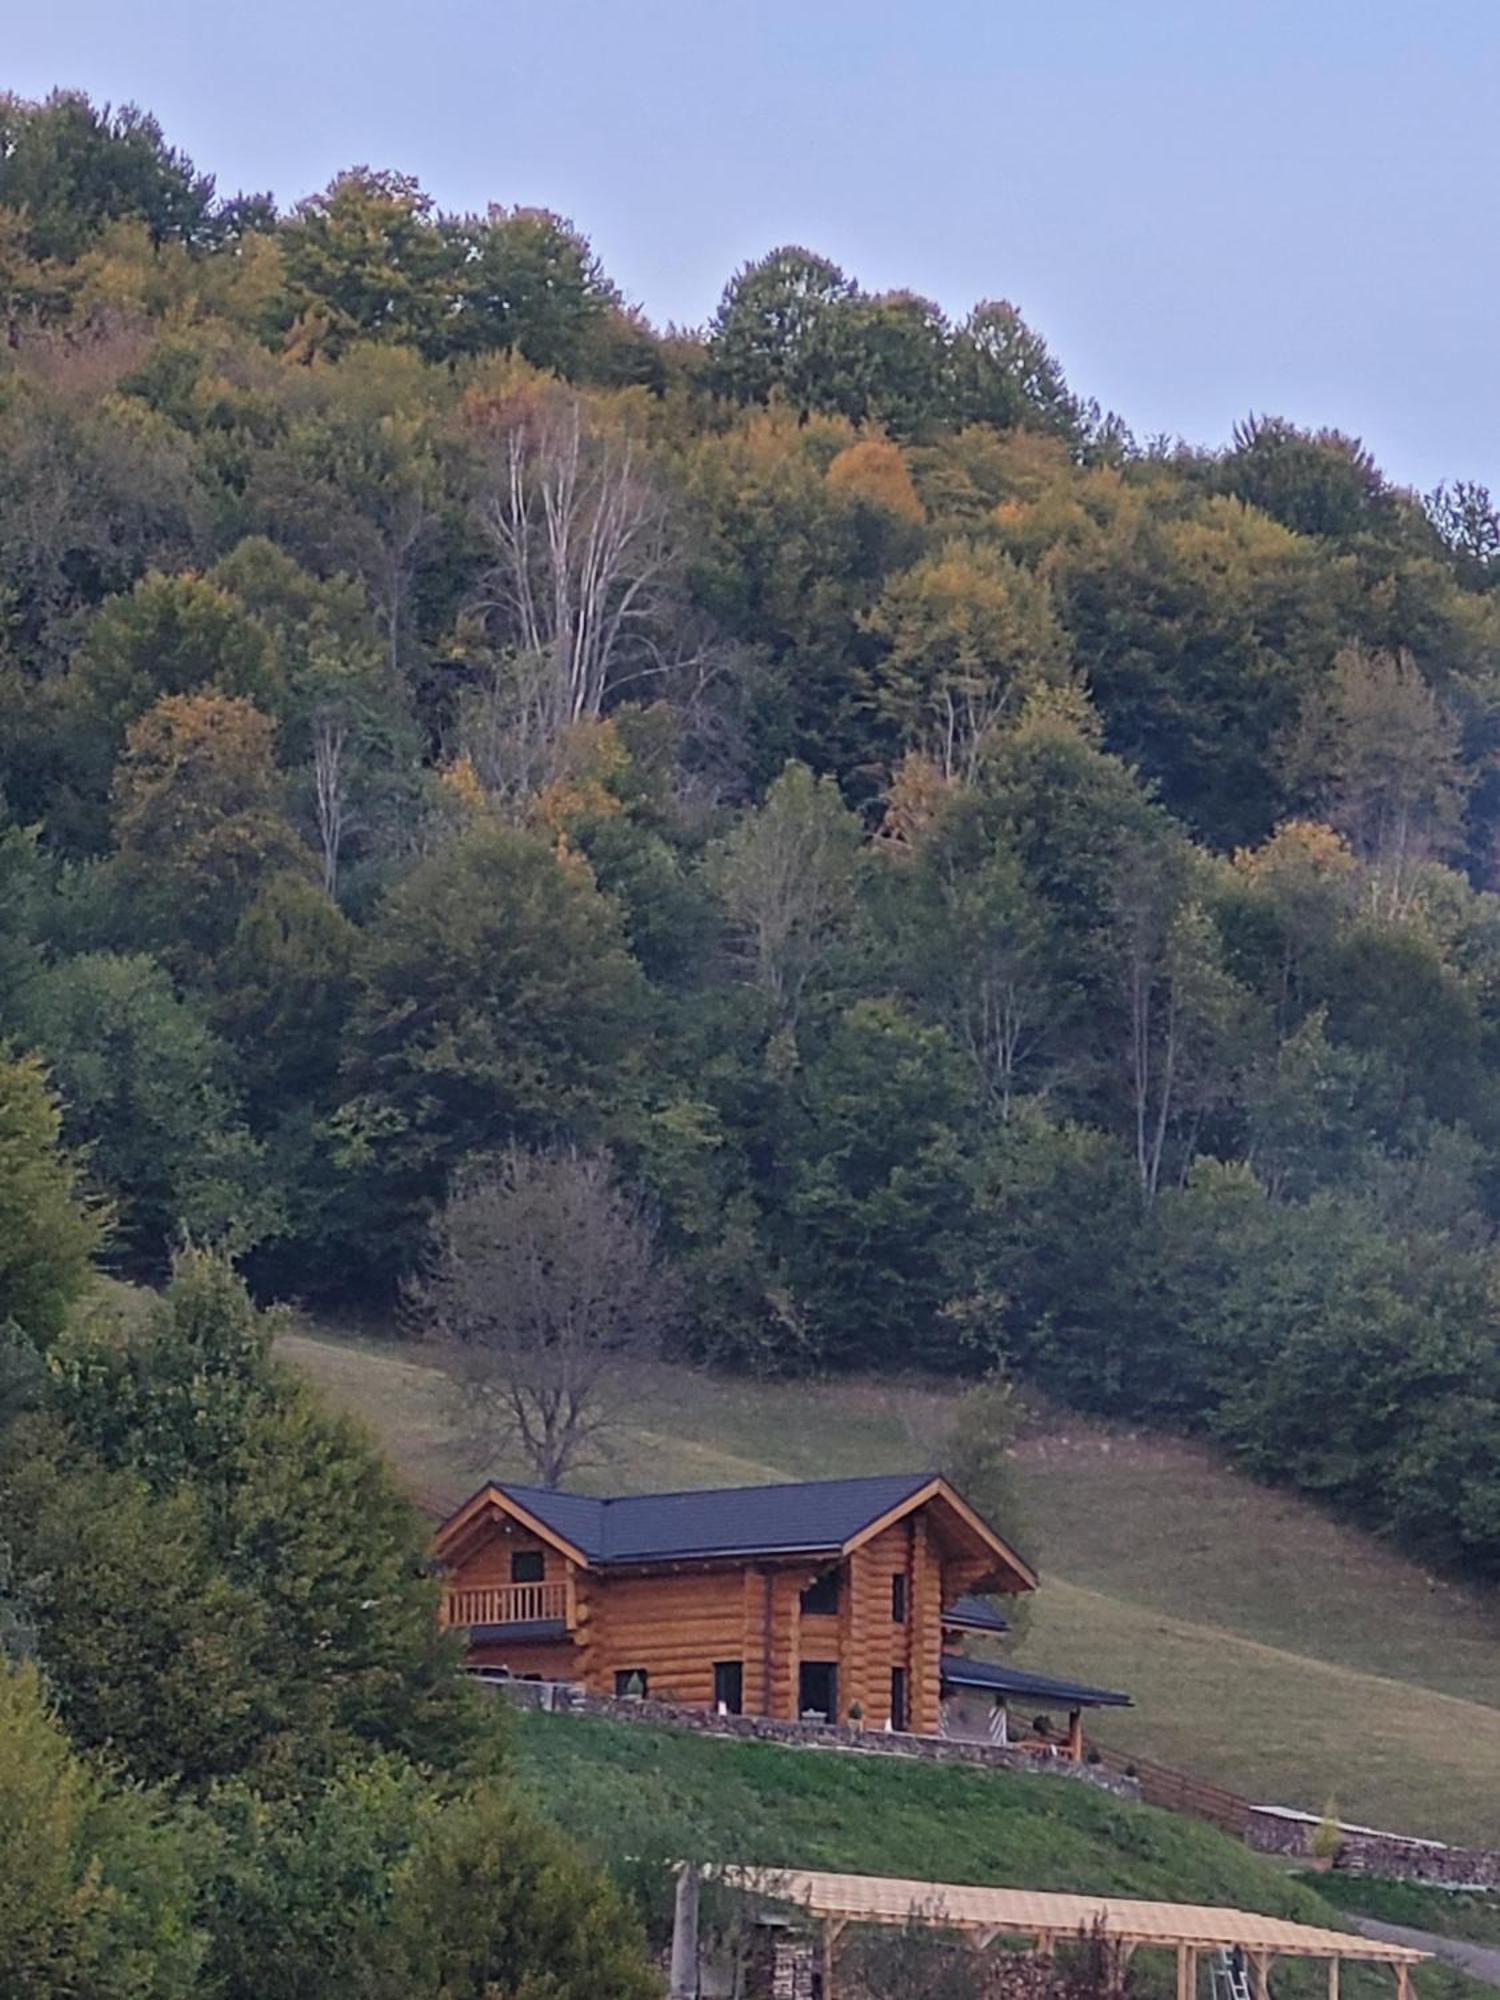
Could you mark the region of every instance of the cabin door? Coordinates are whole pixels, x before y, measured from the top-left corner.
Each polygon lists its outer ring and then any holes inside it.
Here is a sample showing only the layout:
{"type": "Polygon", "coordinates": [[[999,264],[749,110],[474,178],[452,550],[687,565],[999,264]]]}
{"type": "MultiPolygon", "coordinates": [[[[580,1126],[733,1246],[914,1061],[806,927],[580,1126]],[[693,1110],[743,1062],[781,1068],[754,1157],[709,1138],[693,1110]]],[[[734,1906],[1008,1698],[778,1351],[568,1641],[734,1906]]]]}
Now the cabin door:
{"type": "Polygon", "coordinates": [[[814,1712],[828,1722],[837,1722],[837,1666],[835,1662],[806,1660],[799,1665],[799,1717],[814,1712]]]}

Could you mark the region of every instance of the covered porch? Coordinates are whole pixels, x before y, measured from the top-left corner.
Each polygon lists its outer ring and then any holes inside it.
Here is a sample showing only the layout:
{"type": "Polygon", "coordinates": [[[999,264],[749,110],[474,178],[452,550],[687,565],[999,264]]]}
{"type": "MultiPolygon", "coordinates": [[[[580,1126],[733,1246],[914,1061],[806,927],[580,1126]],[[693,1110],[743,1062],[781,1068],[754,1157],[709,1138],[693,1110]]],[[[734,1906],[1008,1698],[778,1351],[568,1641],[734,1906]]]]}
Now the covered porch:
{"type": "Polygon", "coordinates": [[[1037,1674],[1003,1663],[971,1659],[958,1653],[944,1653],[941,1663],[943,1735],[958,1740],[983,1741],[1079,1762],[1087,1755],[1082,1718],[1087,1709],[1131,1707],[1129,1694],[1037,1674]]]}

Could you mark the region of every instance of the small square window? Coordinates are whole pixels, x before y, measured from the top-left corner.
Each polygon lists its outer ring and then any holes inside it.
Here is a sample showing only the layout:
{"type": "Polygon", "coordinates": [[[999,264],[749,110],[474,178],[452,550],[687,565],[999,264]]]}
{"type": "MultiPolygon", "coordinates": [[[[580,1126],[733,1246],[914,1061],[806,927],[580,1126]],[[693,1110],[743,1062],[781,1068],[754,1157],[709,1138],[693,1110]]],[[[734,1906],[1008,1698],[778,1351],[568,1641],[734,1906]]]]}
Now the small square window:
{"type": "Polygon", "coordinates": [[[545,1559],[542,1550],[515,1550],[510,1557],[510,1575],[512,1583],[538,1583],[544,1581],[545,1559]]]}
{"type": "Polygon", "coordinates": [[[898,1624],[905,1624],[907,1617],[907,1579],[905,1574],[893,1574],[891,1581],[891,1621],[898,1624]]]}
{"type": "Polygon", "coordinates": [[[614,1677],[614,1689],[616,1698],[644,1698],[648,1691],[648,1675],[645,1669],[616,1670],[614,1677]]]}
{"type": "Polygon", "coordinates": [[[833,1615],[838,1612],[840,1596],[840,1571],[835,1568],[826,1572],[802,1591],[800,1601],[801,1612],[808,1615],[833,1615]]]}

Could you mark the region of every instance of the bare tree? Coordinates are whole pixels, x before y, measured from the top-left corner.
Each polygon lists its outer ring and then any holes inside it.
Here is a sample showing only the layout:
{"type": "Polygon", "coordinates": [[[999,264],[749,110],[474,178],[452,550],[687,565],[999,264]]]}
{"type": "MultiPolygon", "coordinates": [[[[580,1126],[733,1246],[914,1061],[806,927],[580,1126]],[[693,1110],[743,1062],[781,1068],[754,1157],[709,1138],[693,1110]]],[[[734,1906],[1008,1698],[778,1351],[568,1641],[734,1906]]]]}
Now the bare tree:
{"type": "Polygon", "coordinates": [[[677,1307],[677,1286],[658,1253],[654,1220],[642,1196],[620,1185],[608,1155],[558,1147],[536,1152],[514,1147],[460,1183],[433,1226],[430,1266],[413,1291],[412,1305],[424,1331],[450,1345],[466,1399],[483,1424],[487,1439],[519,1446],[542,1484],[553,1488],[578,1467],[597,1458],[628,1405],[636,1371],[659,1354],[677,1307]]]}
{"type": "Polygon", "coordinates": [[[490,421],[483,435],[474,513],[492,556],[482,584],[481,608],[496,622],[500,642],[531,663],[525,696],[533,726],[550,735],[581,719],[599,716],[609,695],[683,665],[671,643],[677,627],[674,581],[678,554],[665,497],[646,470],[638,444],[618,426],[590,422],[582,397],[559,386],[513,398],[490,421]]]}
{"type": "Polygon", "coordinates": [[[315,809],[322,864],[322,886],[331,898],[336,896],[341,848],[348,817],[348,778],[346,760],[350,732],[347,718],[336,710],[320,709],[313,723],[313,749],[315,809]]]}

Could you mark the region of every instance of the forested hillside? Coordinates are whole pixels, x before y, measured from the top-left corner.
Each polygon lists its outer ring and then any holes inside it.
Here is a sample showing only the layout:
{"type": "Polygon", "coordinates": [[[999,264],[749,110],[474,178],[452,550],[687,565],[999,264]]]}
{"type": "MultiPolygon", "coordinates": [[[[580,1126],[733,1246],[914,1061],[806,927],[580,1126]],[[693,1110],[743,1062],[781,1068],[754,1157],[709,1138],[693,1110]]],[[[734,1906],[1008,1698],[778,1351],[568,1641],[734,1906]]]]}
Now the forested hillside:
{"type": "Polygon", "coordinates": [[[1500,808],[1500,522],[1484,490],[1460,482],[1422,500],[1389,484],[1353,439],[1250,417],[1222,451],[1138,438],[1090,404],[1013,305],[983,302],[958,324],[910,294],[872,295],[811,251],[781,249],[735,275],[702,333],[659,332],[621,296],[571,223],[526,209],[444,215],[403,175],[358,168],[284,214],[266,197],[226,199],[147,119],[69,98],[0,107],[0,1031],[46,1066],[125,1275],[156,1279],[182,1236],[230,1249],[259,1293],[339,1305],[395,1296],[454,1177],[509,1145],[599,1148],[658,1211],[691,1353],[762,1369],[1009,1366],[1077,1406],[1207,1429],[1256,1471],[1301,1485],[1440,1561],[1500,1576],[1500,900],[1492,889],[1500,808]]]}

